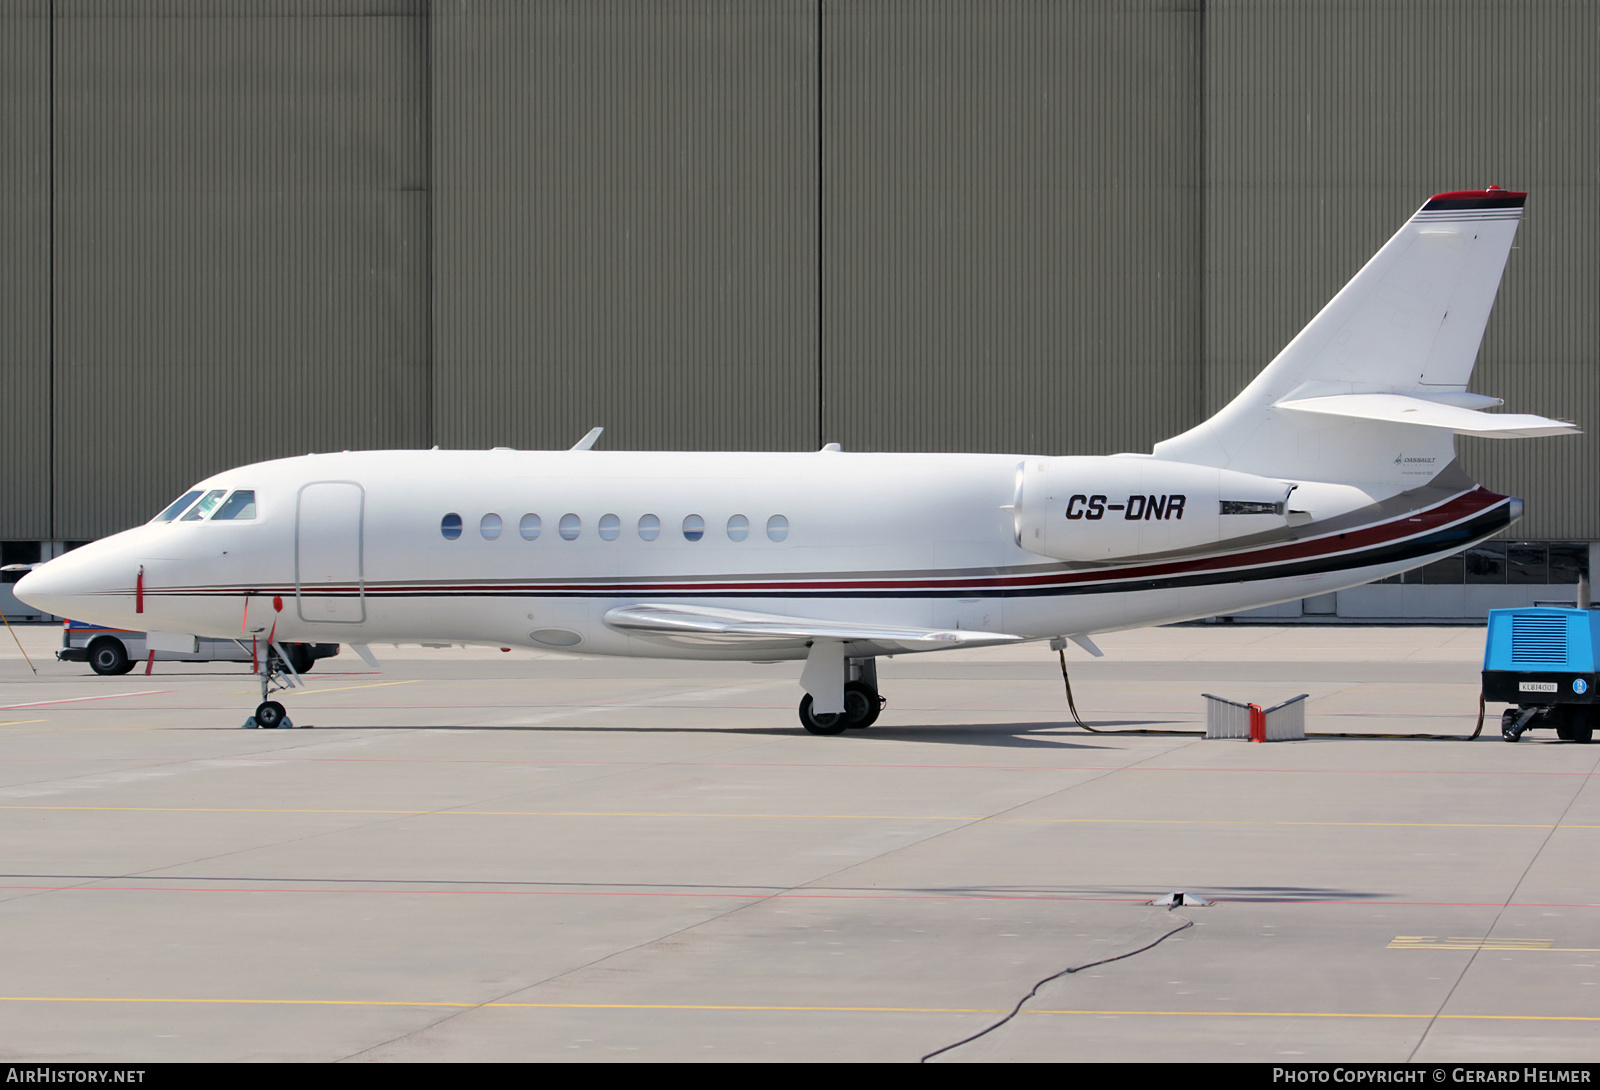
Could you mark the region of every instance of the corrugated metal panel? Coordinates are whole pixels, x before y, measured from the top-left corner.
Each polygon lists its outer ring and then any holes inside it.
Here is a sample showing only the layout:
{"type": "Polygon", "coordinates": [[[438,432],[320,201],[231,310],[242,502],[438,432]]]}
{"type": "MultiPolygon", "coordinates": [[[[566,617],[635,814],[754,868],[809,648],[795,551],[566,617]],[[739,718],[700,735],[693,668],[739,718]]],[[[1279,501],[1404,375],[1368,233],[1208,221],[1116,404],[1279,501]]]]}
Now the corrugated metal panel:
{"type": "Polygon", "coordinates": [[[194,479],[230,465],[315,449],[425,445],[427,437],[427,202],[424,22],[416,18],[83,18],[56,21],[55,260],[57,536],[90,537],[142,520],[194,479]]]}
{"type": "Polygon", "coordinates": [[[0,322],[4,346],[0,353],[0,406],[0,539],[40,539],[49,537],[50,369],[49,318],[49,25],[46,0],[33,0],[0,8],[0,322]]]}
{"type": "MultiPolygon", "coordinates": [[[[614,446],[799,448],[835,438],[856,449],[1138,450],[1187,426],[1237,392],[1430,192],[1491,182],[1532,192],[1474,388],[1600,430],[1597,174],[1600,8],[1556,0],[1060,3],[1007,0],[562,1],[288,0],[56,0],[55,199],[56,527],[43,527],[49,296],[47,65],[40,1],[5,6],[0,111],[0,264],[8,341],[6,463],[34,468],[0,478],[0,537],[91,536],[142,518],[195,477],[230,463],[313,449],[410,444],[560,446],[601,422],[614,446]]],[[[1499,443],[1462,439],[1463,460],[1489,485],[1529,499],[1517,537],[1600,538],[1594,438],[1499,443]]]]}
{"type": "Polygon", "coordinates": [[[609,428],[603,444],[621,448],[793,449],[809,446],[815,437],[816,275],[815,17],[813,4],[802,2],[578,0],[531,5],[516,2],[451,4],[435,7],[433,92],[435,191],[435,429],[443,446],[568,446],[596,423],[609,428]]]}
{"type": "Polygon", "coordinates": [[[824,437],[854,449],[965,450],[1089,453],[1141,450],[1196,421],[1199,396],[1201,127],[1198,95],[1202,26],[1199,2],[1070,4],[1008,0],[826,0],[824,40],[824,437]]]}
{"type": "Polygon", "coordinates": [[[1488,0],[1473,3],[1378,0],[1285,4],[1262,0],[1223,0],[1208,5],[1206,37],[1207,235],[1206,361],[1208,409],[1227,401],[1293,335],[1421,202],[1434,192],[1493,184],[1530,191],[1527,212],[1486,337],[1472,388],[1506,398],[1509,409],[1575,419],[1591,431],[1584,438],[1507,442],[1460,439],[1463,463],[1487,485],[1526,497],[1528,517],[1512,531],[1521,538],[1600,538],[1600,508],[1594,502],[1600,434],[1600,374],[1593,357],[1600,335],[1600,182],[1594,157],[1600,144],[1600,9],[1590,4],[1488,0]]]}
{"type": "Polygon", "coordinates": [[[136,18],[186,18],[333,17],[401,15],[406,16],[426,15],[432,0],[227,0],[226,4],[213,0],[53,0],[53,10],[58,17],[136,18]]]}

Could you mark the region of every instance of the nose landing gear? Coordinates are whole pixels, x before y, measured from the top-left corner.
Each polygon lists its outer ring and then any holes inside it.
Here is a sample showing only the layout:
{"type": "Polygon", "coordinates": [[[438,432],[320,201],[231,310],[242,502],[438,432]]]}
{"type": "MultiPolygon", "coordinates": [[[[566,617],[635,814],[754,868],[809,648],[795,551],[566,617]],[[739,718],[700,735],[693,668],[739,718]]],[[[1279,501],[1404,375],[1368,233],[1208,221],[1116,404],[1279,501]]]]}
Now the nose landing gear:
{"type": "Polygon", "coordinates": [[[293,724],[287,717],[286,710],[282,704],[276,701],[264,701],[258,707],[254,716],[251,720],[247,720],[246,727],[254,727],[264,729],[272,729],[280,727],[292,728],[293,724]]]}
{"type": "Polygon", "coordinates": [[[262,659],[260,672],[262,701],[258,706],[254,715],[246,719],[243,729],[292,729],[294,725],[288,717],[285,707],[277,701],[268,699],[272,692],[297,687],[302,684],[292,660],[272,641],[262,659]]]}

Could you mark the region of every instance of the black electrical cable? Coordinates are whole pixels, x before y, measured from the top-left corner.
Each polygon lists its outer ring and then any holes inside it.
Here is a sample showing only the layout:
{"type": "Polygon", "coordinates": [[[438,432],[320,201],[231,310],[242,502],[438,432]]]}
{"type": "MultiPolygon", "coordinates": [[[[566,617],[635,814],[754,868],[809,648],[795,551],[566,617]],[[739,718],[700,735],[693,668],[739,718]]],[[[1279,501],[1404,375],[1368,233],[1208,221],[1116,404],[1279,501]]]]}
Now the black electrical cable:
{"type": "Polygon", "coordinates": [[[1086,731],[1098,734],[1131,734],[1200,736],[1203,732],[1181,730],[1141,728],[1114,730],[1103,728],[1095,728],[1083,721],[1076,707],[1065,660],[1064,648],[1058,650],[1068,706],[1075,724],[1086,731]]]}
{"type": "Polygon", "coordinates": [[[1067,703],[1073,719],[1077,726],[1093,733],[1102,733],[1102,731],[1091,726],[1082,720],[1075,704],[1066,665],[1064,648],[1059,648],[1058,652],[1066,693],[1067,703]]]}
{"type": "Polygon", "coordinates": [[[1186,919],[1180,926],[1160,936],[1151,942],[1134,950],[1081,965],[1070,967],[1039,980],[1015,1005],[1008,1014],[988,1027],[967,1037],[922,1056],[919,1062],[924,1063],[937,1056],[983,1037],[1004,1025],[1014,1018],[1029,999],[1033,998],[1043,986],[1059,978],[1091,968],[1128,958],[1151,949],[1173,935],[1194,926],[1194,921],[1186,919]]]}

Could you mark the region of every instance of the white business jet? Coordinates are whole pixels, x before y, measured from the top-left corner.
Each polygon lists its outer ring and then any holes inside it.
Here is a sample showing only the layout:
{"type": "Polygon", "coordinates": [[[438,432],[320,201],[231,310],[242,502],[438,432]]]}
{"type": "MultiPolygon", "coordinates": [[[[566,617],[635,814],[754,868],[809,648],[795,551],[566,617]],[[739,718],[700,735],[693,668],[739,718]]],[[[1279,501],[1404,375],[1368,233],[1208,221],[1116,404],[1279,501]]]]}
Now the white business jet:
{"type": "MultiPolygon", "coordinates": [[[[1143,454],[1062,457],[956,454],[754,453],[605,452],[591,449],[599,428],[569,451],[388,451],[309,455],[231,469],[201,482],[149,522],[39,565],[13,588],[33,608],[119,627],[266,641],[345,642],[440,641],[624,656],[761,661],[804,658],[800,721],[816,735],[869,726],[879,715],[876,656],[1047,639],[1075,639],[1095,654],[1091,634],[1225,613],[1355,586],[1443,558],[1503,530],[1520,516],[1522,501],[1479,488],[1454,461],[1454,433],[1503,438],[1574,433],[1573,425],[1537,416],[1483,413],[1501,402],[1466,389],[1526,195],[1494,188],[1433,196],[1237,398],[1209,420],[1143,454]]],[[[263,657],[259,726],[285,724],[283,705],[265,698],[286,655],[263,657]]]]}

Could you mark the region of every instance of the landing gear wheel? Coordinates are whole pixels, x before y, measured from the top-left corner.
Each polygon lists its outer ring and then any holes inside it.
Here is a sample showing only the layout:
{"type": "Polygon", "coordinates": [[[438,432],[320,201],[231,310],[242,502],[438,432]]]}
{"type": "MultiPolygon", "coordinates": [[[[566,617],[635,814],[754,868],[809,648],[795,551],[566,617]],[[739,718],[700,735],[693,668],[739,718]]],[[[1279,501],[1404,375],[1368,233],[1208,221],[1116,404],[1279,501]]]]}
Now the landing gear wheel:
{"type": "Polygon", "coordinates": [[[821,713],[813,711],[813,698],[808,692],[800,702],[798,712],[801,723],[808,732],[817,735],[837,735],[850,728],[848,702],[846,713],[821,713]]]}
{"type": "Polygon", "coordinates": [[[802,724],[808,732],[820,735],[835,735],[849,729],[863,729],[875,722],[884,702],[878,694],[863,683],[853,681],[846,684],[844,694],[845,710],[841,713],[822,713],[813,711],[813,698],[808,692],[800,702],[799,715],[802,724]]]}
{"type": "Polygon", "coordinates": [[[278,728],[286,718],[286,711],[282,705],[275,701],[265,701],[257,707],[255,714],[256,725],[261,728],[266,729],[278,728]]]}
{"type": "Polygon", "coordinates": [[[135,665],[130,659],[123,644],[115,638],[105,637],[94,641],[89,650],[89,661],[91,668],[97,675],[108,676],[127,674],[135,665]]]}
{"type": "Polygon", "coordinates": [[[874,689],[859,680],[846,683],[845,692],[846,714],[851,718],[846,729],[864,729],[874,724],[886,702],[874,689]]]}
{"type": "Polygon", "coordinates": [[[1521,732],[1516,725],[1521,713],[1519,709],[1508,709],[1502,715],[1502,722],[1501,733],[1504,741],[1514,743],[1520,740],[1521,732]]]}

